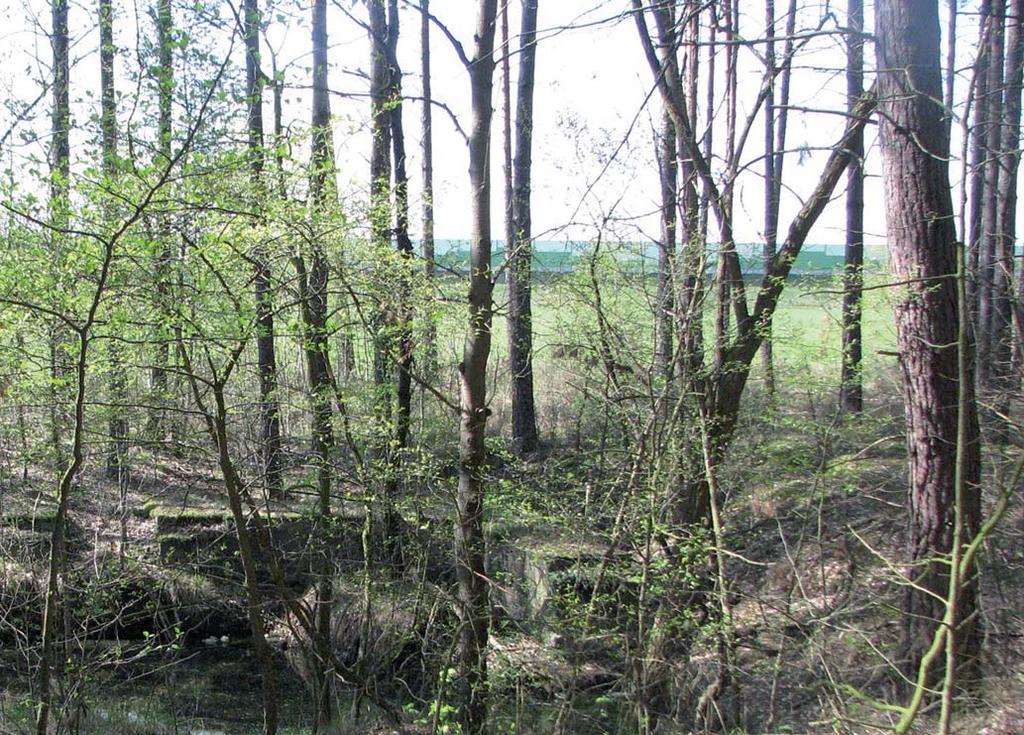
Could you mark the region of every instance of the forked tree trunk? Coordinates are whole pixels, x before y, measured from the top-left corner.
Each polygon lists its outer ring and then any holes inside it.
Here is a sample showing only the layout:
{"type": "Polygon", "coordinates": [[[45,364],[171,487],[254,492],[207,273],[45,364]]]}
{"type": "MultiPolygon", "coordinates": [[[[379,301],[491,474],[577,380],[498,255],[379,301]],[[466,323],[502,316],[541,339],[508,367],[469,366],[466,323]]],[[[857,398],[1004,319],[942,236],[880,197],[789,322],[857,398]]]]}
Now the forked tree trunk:
{"type": "Polygon", "coordinates": [[[485,450],[485,435],[488,412],[486,383],[493,313],[492,295],[490,194],[491,184],[489,157],[491,137],[495,28],[497,16],[497,0],[479,0],[474,55],[468,66],[471,85],[471,126],[469,138],[469,173],[471,192],[472,237],[471,241],[468,328],[462,362],[459,367],[461,412],[459,477],[457,495],[457,515],[454,528],[460,623],[458,636],[459,674],[462,699],[462,723],[465,735],[481,735],[486,731],[488,706],[487,651],[490,612],[485,562],[485,542],[483,530],[485,450]]]}
{"type": "MultiPolygon", "coordinates": [[[[966,386],[958,384],[958,345],[960,329],[956,286],[956,238],[947,164],[949,146],[943,110],[937,103],[942,97],[937,3],[927,0],[878,0],[875,24],[878,34],[878,91],[888,238],[894,281],[907,282],[896,308],[897,338],[906,414],[910,477],[908,551],[913,586],[907,585],[904,604],[906,653],[903,664],[914,675],[943,618],[950,573],[945,559],[951,551],[954,524],[962,523],[964,540],[969,541],[977,531],[980,513],[980,447],[970,364],[966,386]],[[958,440],[958,402],[960,390],[967,391],[966,443],[960,447],[963,507],[958,517],[954,503],[958,440]]],[[[977,611],[977,579],[968,574],[957,602],[956,635],[961,654],[959,666],[966,672],[975,668],[980,644],[977,611]]],[[[928,682],[933,685],[941,675],[937,666],[928,682]]]]}

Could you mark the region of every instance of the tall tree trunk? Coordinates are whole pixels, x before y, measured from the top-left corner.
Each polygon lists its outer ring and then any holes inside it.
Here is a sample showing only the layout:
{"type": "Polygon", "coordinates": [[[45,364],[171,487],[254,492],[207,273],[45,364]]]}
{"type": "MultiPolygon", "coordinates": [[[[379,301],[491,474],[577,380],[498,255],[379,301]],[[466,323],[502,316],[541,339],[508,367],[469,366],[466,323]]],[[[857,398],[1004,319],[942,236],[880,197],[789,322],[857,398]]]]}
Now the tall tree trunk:
{"type": "Polygon", "coordinates": [[[531,192],[534,97],[537,37],[538,0],[523,0],[519,51],[520,55],[515,128],[515,152],[512,166],[513,182],[511,219],[514,225],[508,272],[509,314],[509,347],[512,388],[512,432],[514,445],[521,454],[533,452],[539,445],[533,380],[531,274],[533,253],[532,236],[531,192]]]}
{"type": "MultiPolygon", "coordinates": [[[[776,196],[775,147],[775,84],[774,80],[776,63],[775,46],[775,0],[766,0],[766,33],[765,56],[766,73],[769,79],[769,88],[765,99],[764,162],[765,171],[764,178],[765,201],[764,206],[764,235],[763,258],[767,268],[777,249],[778,203],[776,196]]],[[[773,395],[775,388],[775,382],[771,335],[766,333],[761,349],[762,365],[765,377],[765,386],[768,393],[773,395]]]]}
{"type": "MultiPolygon", "coordinates": [[[[409,186],[404,132],[402,74],[397,52],[400,29],[398,0],[388,0],[388,43],[386,47],[390,78],[389,93],[389,105],[394,181],[394,230],[397,249],[401,260],[399,273],[396,340],[397,344],[396,404],[394,438],[394,464],[400,463],[402,453],[409,445],[412,393],[412,373],[414,365],[412,325],[412,291],[408,269],[414,253],[409,231],[409,186]]],[[[393,535],[392,516],[398,466],[390,475],[391,483],[388,489],[388,503],[386,509],[386,530],[389,540],[393,535]]]]}
{"type": "MultiPolygon", "coordinates": [[[[962,524],[964,541],[972,539],[978,528],[980,512],[980,447],[970,365],[966,366],[967,384],[959,385],[958,340],[965,326],[959,323],[956,283],[956,238],[948,174],[948,141],[943,109],[937,103],[942,97],[937,3],[927,0],[879,0],[877,7],[879,109],[888,237],[894,280],[909,282],[896,308],[897,337],[907,423],[907,436],[910,470],[908,551],[911,563],[904,604],[907,672],[915,674],[925,651],[930,645],[945,612],[944,600],[949,588],[949,568],[945,560],[951,551],[955,524],[962,524]],[[960,390],[967,391],[966,443],[959,447],[963,487],[956,489],[958,403],[960,390]],[[962,509],[953,502],[957,494],[964,499],[962,509]]],[[[980,642],[976,612],[977,580],[968,574],[959,599],[955,630],[961,653],[959,666],[965,671],[975,668],[980,642]]],[[[929,685],[939,680],[938,672],[933,672],[929,685]]]]}
{"type": "MultiPolygon", "coordinates": [[[[297,259],[307,367],[310,385],[312,418],[311,425],[312,445],[317,474],[318,510],[324,525],[319,530],[325,537],[330,527],[334,447],[328,337],[326,326],[328,301],[328,266],[325,250],[317,232],[319,220],[329,215],[328,207],[333,205],[335,194],[335,177],[330,105],[327,81],[328,63],[328,45],[326,0],[314,0],[312,8],[313,84],[312,107],[312,135],[310,189],[314,229],[308,271],[301,256],[297,259]]],[[[331,641],[331,617],[333,602],[333,565],[325,547],[319,555],[317,574],[315,654],[317,661],[315,704],[317,733],[327,730],[333,718],[332,693],[333,681],[331,641]]]]}
{"type": "Polygon", "coordinates": [[[999,190],[999,151],[1001,143],[1002,122],[1004,37],[1006,0],[992,0],[989,19],[990,29],[987,40],[987,95],[985,99],[986,119],[984,151],[986,155],[983,168],[984,194],[981,203],[981,234],[978,253],[978,266],[977,367],[979,385],[989,387],[993,376],[992,364],[993,360],[992,349],[997,340],[995,312],[996,292],[995,264],[998,234],[999,190]]]}
{"type": "MultiPolygon", "coordinates": [[[[389,95],[391,99],[390,119],[394,176],[394,226],[396,246],[404,264],[411,260],[414,251],[409,231],[409,182],[404,132],[402,74],[397,51],[400,29],[399,9],[397,0],[389,0],[388,9],[389,42],[387,49],[391,80],[389,95]]],[[[398,341],[399,345],[398,356],[396,438],[399,449],[404,449],[408,445],[410,427],[412,378],[411,373],[413,364],[410,303],[411,297],[410,286],[403,266],[401,277],[398,341]]]]}
{"type": "Polygon", "coordinates": [[[1014,371],[1012,324],[1014,320],[1014,264],[1016,236],[1017,183],[1020,158],[1019,144],[1020,140],[1022,77],[1024,70],[1024,35],[1022,31],[1024,4],[1021,0],[1008,0],[1005,24],[1005,88],[1001,117],[1001,142],[998,156],[999,166],[997,192],[998,205],[996,254],[994,280],[995,298],[993,319],[992,368],[997,387],[1008,387],[1014,371]]]}
{"type": "MultiPolygon", "coordinates": [[[[391,230],[391,116],[389,111],[391,84],[388,55],[389,31],[385,0],[367,0],[371,46],[370,73],[371,133],[370,148],[370,236],[375,255],[386,264],[390,261],[391,230]]],[[[393,402],[395,386],[392,380],[395,354],[393,347],[393,284],[386,282],[379,295],[379,304],[370,321],[373,340],[373,376],[375,393],[374,408],[377,433],[374,439],[374,453],[382,473],[390,475],[393,436],[395,423],[393,402]]],[[[372,506],[366,503],[367,524],[372,523],[372,506]]],[[[366,538],[371,535],[367,529],[366,538]]]]}
{"type": "MultiPolygon", "coordinates": [[[[420,0],[421,20],[420,28],[422,104],[421,122],[422,170],[422,220],[421,253],[424,263],[424,273],[429,287],[433,285],[436,269],[434,235],[433,168],[432,100],[430,42],[430,0],[420,0]]],[[[432,315],[428,313],[424,321],[424,328],[421,372],[429,379],[436,374],[437,366],[436,326],[432,315]]]]}
{"type": "MultiPolygon", "coordinates": [[[[847,172],[846,219],[846,241],[843,276],[843,323],[842,358],[840,389],[840,407],[844,411],[858,414],[863,408],[863,394],[861,368],[862,356],[862,313],[864,249],[863,245],[864,217],[864,143],[862,132],[852,143],[853,160],[847,172]]],[[[847,69],[846,73],[848,110],[851,110],[863,93],[864,40],[863,35],[863,0],[848,0],[847,11],[847,69]]]]}
{"type": "MultiPolygon", "coordinates": [[[[169,368],[171,331],[169,322],[172,309],[171,267],[174,255],[171,240],[170,221],[162,216],[159,226],[160,251],[155,268],[158,319],[157,342],[151,374],[151,400],[145,434],[150,440],[159,443],[166,441],[169,403],[169,389],[168,372],[169,368]]],[[[171,0],[157,0],[156,22],[158,54],[158,64],[155,71],[158,101],[157,155],[162,164],[171,159],[172,125],[172,107],[174,87],[173,54],[174,45],[171,0]]]]}
{"type": "MultiPolygon", "coordinates": [[[[275,344],[274,305],[270,266],[265,245],[259,242],[253,252],[255,298],[259,327],[256,341],[258,358],[260,431],[264,484],[271,497],[279,496],[282,490],[280,414],[277,393],[277,370],[275,344]]],[[[265,162],[263,112],[263,89],[260,48],[260,17],[259,0],[245,0],[243,8],[246,52],[246,75],[248,144],[250,176],[253,193],[253,213],[259,213],[266,195],[266,187],[263,176],[265,162]]]]}
{"type": "MultiPolygon", "coordinates": [[[[42,624],[42,650],[38,674],[38,705],[35,722],[37,735],[46,735],[52,698],[51,681],[53,670],[57,667],[56,652],[56,637],[61,605],[60,595],[65,569],[65,548],[68,498],[73,477],[81,461],[80,437],[81,429],[76,421],[75,445],[71,462],[64,468],[62,419],[59,407],[63,401],[56,388],[67,372],[59,337],[61,330],[55,325],[50,332],[51,380],[51,400],[53,405],[50,418],[56,466],[60,479],[56,498],[57,506],[50,538],[49,563],[42,624]]],[[[66,224],[70,186],[70,118],[68,0],[51,0],[51,44],[53,67],[52,143],[50,153],[50,210],[54,227],[61,228],[66,224]]],[[[78,384],[81,400],[84,395],[84,379],[78,384]]],[[[54,247],[54,260],[59,261],[59,251],[54,247]]],[[[85,370],[81,359],[78,368],[85,370]]]]}
{"type": "Polygon", "coordinates": [[[675,271],[678,210],[678,175],[679,171],[676,130],[670,114],[665,110],[656,142],[657,149],[656,153],[660,187],[660,239],[658,243],[658,262],[655,323],[655,360],[658,373],[667,378],[673,370],[674,351],[673,346],[673,333],[675,326],[675,271]]]}
{"type": "MultiPolygon", "coordinates": [[[[263,698],[263,734],[274,735],[278,730],[278,690],[274,681],[273,657],[266,640],[253,542],[242,507],[242,484],[231,460],[227,442],[227,415],[223,383],[214,382],[213,389],[216,408],[212,433],[236,530],[245,575],[249,622],[256,658],[259,663],[263,698]]],[[[273,293],[270,281],[270,266],[264,244],[258,243],[253,251],[254,283],[256,303],[256,354],[259,378],[260,452],[262,458],[263,482],[269,499],[282,493],[281,443],[281,423],[278,399],[278,360],[274,351],[273,312],[273,293]]],[[[263,179],[264,156],[263,147],[263,79],[260,67],[260,19],[259,0],[244,0],[243,6],[246,53],[246,101],[248,108],[249,148],[249,167],[254,213],[259,212],[265,199],[266,189],[263,179]]]]}
{"type": "MultiPolygon", "coordinates": [[[[119,560],[123,567],[127,542],[127,500],[129,447],[127,407],[128,403],[128,387],[123,354],[120,343],[115,339],[110,339],[108,353],[111,364],[109,388],[110,399],[109,440],[106,468],[107,476],[117,482],[119,491],[118,514],[120,529],[119,560]]],[[[112,185],[117,172],[117,126],[114,69],[113,10],[111,0],[99,0],[101,110],[102,166],[103,176],[112,185]]],[[[108,206],[107,220],[113,223],[113,213],[108,206]]]]}
{"type": "Polygon", "coordinates": [[[471,85],[471,126],[469,138],[469,174],[471,193],[471,240],[468,331],[462,361],[459,367],[461,409],[459,478],[457,494],[457,516],[454,529],[458,587],[460,684],[463,696],[463,723],[465,735],[481,735],[486,731],[488,706],[487,651],[490,612],[485,562],[485,541],[483,533],[485,450],[485,435],[488,412],[486,384],[493,311],[492,295],[490,198],[491,182],[489,159],[491,136],[495,28],[497,16],[497,0],[479,0],[474,55],[468,66],[471,85]]]}
{"type": "MultiPolygon", "coordinates": [[[[765,238],[763,256],[766,270],[777,251],[778,225],[787,137],[792,60],[797,9],[796,0],[791,0],[788,7],[781,69],[777,65],[775,51],[775,0],[766,0],[766,25],[767,29],[766,64],[769,77],[765,106],[765,238]],[[779,96],[777,102],[775,95],[775,77],[779,76],[779,96]]],[[[771,395],[775,390],[775,379],[773,359],[771,329],[769,325],[765,334],[762,349],[762,362],[767,390],[771,395]]]]}
{"type": "Polygon", "coordinates": [[[991,0],[982,0],[979,9],[979,31],[978,58],[975,65],[974,89],[972,103],[974,123],[971,129],[970,208],[970,217],[968,239],[968,293],[975,332],[978,333],[979,265],[983,236],[982,215],[985,192],[986,133],[988,125],[989,36],[991,28],[991,0]]]}
{"type": "MultiPolygon", "coordinates": [[[[686,146],[679,145],[679,132],[674,123],[676,155],[680,158],[679,171],[682,195],[678,227],[681,231],[681,264],[677,264],[679,275],[675,303],[679,357],[676,367],[677,377],[682,390],[689,390],[688,382],[696,374],[702,361],[703,342],[702,299],[706,252],[706,219],[702,228],[701,215],[702,204],[697,188],[699,181],[694,161],[686,146]]],[[[683,81],[687,107],[696,121],[698,108],[701,26],[701,5],[699,0],[688,0],[684,7],[687,14],[684,26],[685,77],[683,81]]]]}

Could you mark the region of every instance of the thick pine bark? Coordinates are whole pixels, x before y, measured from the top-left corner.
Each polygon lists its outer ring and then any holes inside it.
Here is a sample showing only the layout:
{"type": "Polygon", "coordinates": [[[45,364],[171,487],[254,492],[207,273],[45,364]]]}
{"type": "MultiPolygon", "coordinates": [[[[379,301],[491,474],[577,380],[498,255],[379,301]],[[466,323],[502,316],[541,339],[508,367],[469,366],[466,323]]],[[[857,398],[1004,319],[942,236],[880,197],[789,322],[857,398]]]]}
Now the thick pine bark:
{"type": "Polygon", "coordinates": [[[993,345],[997,342],[996,327],[996,278],[995,267],[998,233],[999,193],[999,153],[1003,120],[1003,67],[1006,0],[991,0],[986,56],[987,62],[987,95],[984,101],[985,109],[984,147],[985,157],[982,171],[984,195],[981,202],[980,237],[978,248],[978,305],[977,326],[978,382],[985,387],[990,386],[993,375],[993,345]]]}
{"type": "Polygon", "coordinates": [[[1014,369],[1012,325],[1014,321],[1014,265],[1016,234],[1017,184],[1020,155],[1019,146],[1020,140],[1022,77],[1024,70],[1024,35],[1022,31],[1023,0],[1008,0],[1006,9],[1004,102],[1002,110],[1001,144],[999,154],[997,232],[995,271],[995,303],[993,321],[992,367],[996,385],[1008,388],[1014,369]]]}
{"type": "MultiPolygon", "coordinates": [[[[980,450],[972,381],[959,385],[958,343],[960,336],[956,282],[956,237],[947,167],[948,143],[943,109],[936,102],[942,94],[939,58],[939,23],[936,3],[925,0],[879,0],[877,6],[879,111],[888,236],[894,281],[909,281],[896,308],[897,337],[907,424],[910,520],[908,534],[909,576],[918,585],[906,587],[904,607],[906,643],[904,662],[907,672],[915,674],[925,650],[929,647],[945,612],[944,600],[949,586],[949,568],[942,559],[951,552],[954,523],[962,522],[966,541],[977,532],[980,513],[980,450]],[[959,447],[964,482],[961,518],[956,517],[954,504],[957,455],[958,398],[960,390],[967,391],[966,443],[959,447]]],[[[959,597],[956,636],[961,652],[960,667],[971,670],[978,654],[977,581],[969,574],[959,597]]],[[[934,671],[929,683],[937,681],[938,671],[934,671]]]]}
{"type": "MultiPolygon", "coordinates": [[[[847,172],[846,217],[846,237],[843,278],[843,330],[840,393],[840,407],[845,412],[858,413],[863,409],[863,395],[861,365],[863,355],[861,322],[862,310],[864,249],[863,244],[864,216],[864,141],[862,132],[851,143],[852,160],[847,172]]],[[[863,93],[863,0],[849,0],[847,7],[848,49],[846,77],[848,106],[850,111],[863,93]]]]}
{"type": "Polygon", "coordinates": [[[515,151],[512,167],[511,219],[513,226],[508,268],[509,324],[509,352],[512,394],[512,433],[514,445],[522,455],[536,450],[539,441],[534,393],[532,339],[531,267],[533,255],[531,209],[532,148],[538,0],[523,0],[520,38],[515,130],[515,151]]]}
{"type": "MultiPolygon", "coordinates": [[[[260,243],[253,252],[253,263],[255,270],[254,286],[258,324],[257,343],[261,453],[265,486],[271,496],[280,495],[282,488],[280,415],[277,393],[277,370],[275,344],[274,307],[270,268],[266,248],[260,243]]],[[[248,146],[250,174],[254,200],[254,212],[259,212],[267,189],[263,179],[264,164],[263,87],[260,65],[260,13],[258,0],[245,0],[243,8],[245,33],[248,146]]]]}
{"type": "Polygon", "coordinates": [[[485,565],[485,541],[483,532],[485,448],[485,434],[488,413],[486,383],[493,314],[492,298],[490,193],[491,183],[489,156],[491,137],[495,28],[497,16],[497,0],[479,0],[474,56],[468,66],[471,85],[471,126],[469,138],[469,166],[472,230],[471,241],[468,330],[462,361],[459,367],[461,412],[459,480],[457,494],[457,515],[454,528],[460,622],[458,647],[463,731],[468,735],[481,735],[486,731],[488,707],[487,650],[489,627],[489,598],[485,565]]]}

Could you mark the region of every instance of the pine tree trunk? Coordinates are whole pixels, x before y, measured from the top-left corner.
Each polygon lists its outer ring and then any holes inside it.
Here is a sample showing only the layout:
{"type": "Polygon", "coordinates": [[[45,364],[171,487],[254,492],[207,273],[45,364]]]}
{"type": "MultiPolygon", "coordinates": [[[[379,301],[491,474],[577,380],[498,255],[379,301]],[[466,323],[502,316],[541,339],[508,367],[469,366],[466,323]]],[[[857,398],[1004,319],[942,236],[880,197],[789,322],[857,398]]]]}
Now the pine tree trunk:
{"type": "Polygon", "coordinates": [[[979,385],[988,388],[993,378],[993,346],[998,340],[996,333],[996,280],[995,265],[998,235],[999,191],[999,153],[1003,120],[1003,67],[1006,0],[991,0],[986,56],[987,60],[987,95],[984,101],[985,107],[984,149],[986,154],[982,174],[984,178],[984,195],[981,202],[981,234],[978,252],[978,265],[977,368],[979,385]]]}
{"type": "MultiPolygon", "coordinates": [[[[878,30],[879,105],[888,237],[894,281],[909,281],[896,308],[897,337],[907,424],[910,487],[909,494],[908,575],[916,584],[905,589],[905,672],[915,674],[924,652],[929,647],[944,614],[950,572],[943,558],[951,552],[954,523],[963,523],[965,541],[977,532],[980,513],[980,453],[976,406],[968,395],[967,440],[961,448],[963,518],[954,518],[959,391],[973,391],[972,381],[959,385],[957,348],[960,332],[956,284],[956,241],[947,160],[949,147],[943,109],[935,102],[942,99],[938,14],[936,4],[927,0],[878,0],[875,25],[878,30]]],[[[960,665],[965,672],[974,668],[978,654],[977,581],[969,574],[958,602],[957,639],[961,649],[960,665]]],[[[941,673],[934,670],[928,684],[938,681],[941,673]]]]}

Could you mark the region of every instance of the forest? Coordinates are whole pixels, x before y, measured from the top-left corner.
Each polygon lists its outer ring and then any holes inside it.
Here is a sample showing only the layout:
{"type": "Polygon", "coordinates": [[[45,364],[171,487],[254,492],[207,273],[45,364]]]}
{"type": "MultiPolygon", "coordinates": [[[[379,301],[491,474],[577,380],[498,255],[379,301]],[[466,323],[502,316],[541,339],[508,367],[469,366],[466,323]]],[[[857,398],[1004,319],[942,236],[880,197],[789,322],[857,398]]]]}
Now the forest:
{"type": "Polygon", "coordinates": [[[0,79],[0,734],[191,735],[397,733],[440,735],[747,733],[1024,734],[1024,455],[1024,263],[1016,235],[1024,73],[1024,0],[41,0],[4,0],[0,79]]]}

